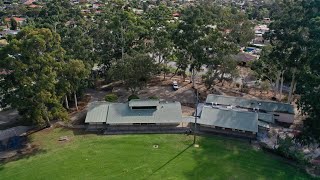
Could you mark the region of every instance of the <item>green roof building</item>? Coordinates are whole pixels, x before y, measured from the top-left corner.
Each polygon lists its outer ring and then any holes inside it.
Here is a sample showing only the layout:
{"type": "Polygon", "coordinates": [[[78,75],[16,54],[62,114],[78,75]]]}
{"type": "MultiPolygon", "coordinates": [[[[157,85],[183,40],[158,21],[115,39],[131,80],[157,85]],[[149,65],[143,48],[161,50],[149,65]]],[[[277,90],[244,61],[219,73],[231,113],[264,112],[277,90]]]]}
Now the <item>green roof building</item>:
{"type": "Polygon", "coordinates": [[[240,97],[225,96],[221,95],[209,94],[211,95],[208,95],[206,100],[206,104],[218,105],[227,106],[231,106],[239,108],[244,108],[254,110],[256,110],[261,113],[259,113],[259,119],[264,121],[267,122],[274,122],[275,120],[281,122],[289,123],[293,123],[294,119],[294,107],[290,104],[283,103],[279,102],[260,100],[252,99],[248,99],[240,97]]]}
{"type": "Polygon", "coordinates": [[[258,132],[258,114],[255,112],[241,111],[237,111],[232,109],[224,108],[217,108],[209,106],[204,106],[202,110],[201,115],[197,123],[208,126],[224,128],[241,131],[256,133],[258,132]]]}
{"type": "Polygon", "coordinates": [[[111,125],[132,124],[140,123],[143,124],[163,124],[178,123],[182,122],[182,115],[181,104],[178,102],[161,102],[157,100],[132,100],[127,103],[118,103],[96,102],[92,103],[89,108],[85,121],[85,123],[92,124],[107,124],[111,125]]]}

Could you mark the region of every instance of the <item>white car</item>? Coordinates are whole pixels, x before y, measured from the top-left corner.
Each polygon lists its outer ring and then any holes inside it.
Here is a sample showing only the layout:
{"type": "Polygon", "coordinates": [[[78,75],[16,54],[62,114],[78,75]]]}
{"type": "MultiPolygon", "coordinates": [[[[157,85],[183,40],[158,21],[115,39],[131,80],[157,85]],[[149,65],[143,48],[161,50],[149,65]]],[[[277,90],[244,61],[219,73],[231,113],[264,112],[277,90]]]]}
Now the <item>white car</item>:
{"type": "Polygon", "coordinates": [[[172,85],[174,90],[178,90],[179,88],[177,81],[173,81],[173,84],[172,85]]]}

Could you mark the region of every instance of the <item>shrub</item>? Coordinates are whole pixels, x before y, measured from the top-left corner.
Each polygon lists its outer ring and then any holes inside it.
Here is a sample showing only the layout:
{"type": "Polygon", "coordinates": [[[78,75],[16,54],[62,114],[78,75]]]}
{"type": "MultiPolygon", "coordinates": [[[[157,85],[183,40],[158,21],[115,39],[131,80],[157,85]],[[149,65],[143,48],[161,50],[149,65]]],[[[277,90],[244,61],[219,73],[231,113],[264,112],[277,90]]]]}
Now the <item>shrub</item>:
{"type": "Polygon", "coordinates": [[[158,100],[160,99],[156,96],[151,96],[147,99],[158,100]]]}
{"type": "Polygon", "coordinates": [[[269,91],[271,87],[270,83],[268,81],[264,81],[261,83],[261,87],[262,91],[269,91]]]}
{"type": "Polygon", "coordinates": [[[116,94],[110,93],[112,94],[107,94],[105,97],[105,101],[110,102],[116,102],[118,100],[118,96],[116,94]]]}
{"type": "Polygon", "coordinates": [[[133,94],[128,97],[128,101],[132,100],[133,99],[141,99],[136,95],[133,94]]]}
{"type": "Polygon", "coordinates": [[[276,151],[281,155],[282,155],[287,158],[291,159],[303,165],[305,165],[308,163],[308,159],[304,157],[304,155],[300,150],[295,147],[295,143],[293,142],[293,138],[286,137],[285,139],[279,139],[279,146],[276,151]]]}

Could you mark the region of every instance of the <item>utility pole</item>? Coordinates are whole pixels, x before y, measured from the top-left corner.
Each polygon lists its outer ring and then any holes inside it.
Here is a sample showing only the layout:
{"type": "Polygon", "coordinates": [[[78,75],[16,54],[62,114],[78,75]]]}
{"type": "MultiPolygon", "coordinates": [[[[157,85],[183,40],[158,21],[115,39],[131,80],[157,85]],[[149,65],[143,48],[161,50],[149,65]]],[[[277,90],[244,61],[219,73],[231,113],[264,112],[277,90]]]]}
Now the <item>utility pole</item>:
{"type": "Polygon", "coordinates": [[[196,134],[197,122],[198,110],[197,106],[198,108],[198,91],[199,90],[195,89],[196,94],[195,109],[196,107],[195,113],[195,117],[194,128],[194,132],[193,130],[194,138],[193,143],[195,146],[196,142],[196,134]]]}

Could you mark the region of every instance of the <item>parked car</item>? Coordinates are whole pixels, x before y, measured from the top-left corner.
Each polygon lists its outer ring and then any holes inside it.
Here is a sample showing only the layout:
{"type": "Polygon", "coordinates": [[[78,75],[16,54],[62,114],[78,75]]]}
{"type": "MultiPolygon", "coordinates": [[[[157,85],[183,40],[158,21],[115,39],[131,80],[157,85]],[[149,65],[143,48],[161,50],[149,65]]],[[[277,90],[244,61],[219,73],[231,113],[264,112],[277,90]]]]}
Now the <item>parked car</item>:
{"type": "Polygon", "coordinates": [[[174,90],[178,90],[179,88],[177,81],[173,81],[173,82],[172,86],[174,90]]]}

